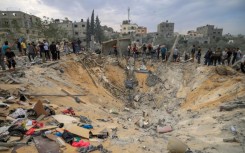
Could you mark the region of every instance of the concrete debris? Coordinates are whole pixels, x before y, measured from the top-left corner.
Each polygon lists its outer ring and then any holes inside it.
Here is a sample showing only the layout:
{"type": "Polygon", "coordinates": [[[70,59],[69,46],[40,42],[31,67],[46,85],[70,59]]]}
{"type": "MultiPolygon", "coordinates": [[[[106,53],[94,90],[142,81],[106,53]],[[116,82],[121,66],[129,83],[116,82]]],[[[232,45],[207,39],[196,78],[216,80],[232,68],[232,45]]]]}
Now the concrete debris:
{"type": "Polygon", "coordinates": [[[220,75],[235,75],[236,73],[236,71],[229,67],[225,66],[216,66],[216,72],[220,75]]]}
{"type": "Polygon", "coordinates": [[[141,95],[139,94],[135,96],[134,99],[136,102],[140,102],[139,101],[141,97],[141,95]]]}
{"type": "Polygon", "coordinates": [[[147,86],[152,87],[156,85],[159,81],[158,82],[158,77],[156,75],[150,74],[149,74],[146,80],[146,84],[147,86]]]}

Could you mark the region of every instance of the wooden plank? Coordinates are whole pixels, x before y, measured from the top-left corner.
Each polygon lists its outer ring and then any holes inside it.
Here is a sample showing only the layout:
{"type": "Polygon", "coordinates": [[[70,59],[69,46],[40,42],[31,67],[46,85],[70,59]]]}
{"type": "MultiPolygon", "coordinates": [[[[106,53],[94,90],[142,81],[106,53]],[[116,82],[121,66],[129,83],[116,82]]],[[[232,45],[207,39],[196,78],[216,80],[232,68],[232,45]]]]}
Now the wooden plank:
{"type": "MultiPolygon", "coordinates": [[[[68,95],[64,94],[66,95],[62,94],[41,94],[27,93],[23,93],[24,95],[29,96],[52,96],[56,97],[55,96],[59,97],[63,97],[70,96],[68,95]]],[[[86,94],[69,94],[72,96],[86,96],[86,94]]]]}
{"type": "Polygon", "coordinates": [[[98,86],[92,76],[87,68],[84,63],[80,60],[80,62],[87,72],[92,81],[94,85],[98,88],[98,86]]]}
{"type": "Polygon", "coordinates": [[[13,81],[18,84],[22,83],[21,82],[13,78],[12,76],[8,75],[6,76],[13,81]]]}
{"type": "Polygon", "coordinates": [[[46,126],[44,128],[36,129],[35,128],[36,133],[38,131],[49,130],[54,129],[59,127],[55,126],[46,126]]]}
{"type": "Polygon", "coordinates": [[[73,98],[74,98],[74,99],[77,103],[81,103],[80,102],[84,104],[87,104],[78,97],[71,95],[70,93],[63,89],[60,90],[65,93],[69,96],[73,98]]]}

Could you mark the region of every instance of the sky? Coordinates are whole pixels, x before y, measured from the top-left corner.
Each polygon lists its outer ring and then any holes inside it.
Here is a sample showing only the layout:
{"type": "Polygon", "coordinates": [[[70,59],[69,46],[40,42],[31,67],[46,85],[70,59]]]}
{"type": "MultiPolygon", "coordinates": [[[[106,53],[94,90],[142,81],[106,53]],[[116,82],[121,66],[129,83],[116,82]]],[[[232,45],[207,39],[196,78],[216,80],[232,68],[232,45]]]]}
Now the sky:
{"type": "Polygon", "coordinates": [[[223,34],[230,33],[235,35],[238,34],[245,34],[245,0],[0,0],[0,10],[18,10],[35,15],[42,18],[44,16],[56,19],[57,18],[63,19],[67,16],[69,20],[76,21],[85,20],[89,17],[91,17],[91,13],[94,8],[95,14],[99,16],[102,25],[106,25],[112,27],[115,31],[120,31],[120,25],[123,20],[127,20],[128,16],[128,7],[130,7],[130,17],[131,21],[138,24],[138,25],[147,27],[149,32],[157,32],[157,24],[167,20],[175,23],[175,31],[184,34],[189,30],[194,30],[198,27],[210,24],[214,25],[219,28],[223,28],[224,30],[223,34]]]}

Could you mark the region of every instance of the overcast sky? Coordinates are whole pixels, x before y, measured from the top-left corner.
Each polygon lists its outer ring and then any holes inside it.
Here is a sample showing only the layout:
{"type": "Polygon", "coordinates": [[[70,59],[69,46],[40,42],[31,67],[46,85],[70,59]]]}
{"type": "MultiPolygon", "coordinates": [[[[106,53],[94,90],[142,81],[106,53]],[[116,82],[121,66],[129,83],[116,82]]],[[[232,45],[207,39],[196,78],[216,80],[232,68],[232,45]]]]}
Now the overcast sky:
{"type": "Polygon", "coordinates": [[[155,32],[157,29],[157,23],[168,20],[175,23],[175,32],[185,33],[189,30],[196,29],[196,27],[208,24],[213,24],[218,27],[224,28],[224,33],[239,34],[245,34],[245,0],[0,0],[0,10],[20,10],[40,17],[47,16],[51,18],[59,18],[63,19],[66,17],[73,21],[80,21],[82,18],[86,20],[90,16],[93,9],[95,10],[95,15],[99,15],[102,25],[112,26],[114,30],[119,31],[121,22],[127,18],[127,8],[131,7],[131,20],[141,26],[146,26],[150,32],[155,32]]]}

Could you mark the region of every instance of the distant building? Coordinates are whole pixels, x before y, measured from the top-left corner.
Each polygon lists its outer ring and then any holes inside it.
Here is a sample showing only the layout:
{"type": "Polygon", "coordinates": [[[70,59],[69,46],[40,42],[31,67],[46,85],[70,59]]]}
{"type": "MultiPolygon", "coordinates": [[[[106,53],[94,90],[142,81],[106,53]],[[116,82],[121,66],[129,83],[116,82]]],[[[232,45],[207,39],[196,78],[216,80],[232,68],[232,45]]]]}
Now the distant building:
{"type": "Polygon", "coordinates": [[[200,34],[193,30],[191,30],[187,32],[187,35],[183,35],[184,40],[185,40],[189,43],[194,43],[198,42],[200,44],[209,44],[210,42],[210,38],[206,36],[205,36],[202,34],[200,34]]]}
{"type": "Polygon", "coordinates": [[[133,34],[137,32],[138,26],[136,23],[132,23],[128,20],[126,20],[122,22],[121,29],[121,34],[133,34]]]}
{"type": "Polygon", "coordinates": [[[162,36],[166,38],[171,37],[175,36],[174,35],[174,23],[172,23],[168,22],[168,20],[165,22],[160,22],[162,23],[158,24],[157,29],[157,33],[162,36]]]}
{"type": "Polygon", "coordinates": [[[33,15],[28,14],[20,11],[0,11],[0,32],[13,33],[15,38],[21,37],[25,37],[27,40],[31,40],[36,39],[41,36],[40,35],[39,28],[38,29],[37,23],[40,23],[41,19],[40,18],[33,15]]]}
{"type": "Polygon", "coordinates": [[[139,26],[137,29],[136,34],[140,34],[143,35],[147,34],[147,28],[142,26],[139,26]]]}
{"type": "Polygon", "coordinates": [[[203,34],[204,37],[209,37],[210,39],[217,40],[215,39],[220,38],[222,37],[223,29],[221,28],[214,28],[214,25],[205,25],[207,26],[198,27],[196,31],[198,34],[203,34]]]}
{"type": "Polygon", "coordinates": [[[78,39],[78,38],[83,42],[85,43],[86,41],[86,22],[84,22],[82,18],[80,22],[73,22],[69,20],[65,20],[55,19],[55,20],[54,24],[59,28],[65,31],[68,39],[78,39]]]}

